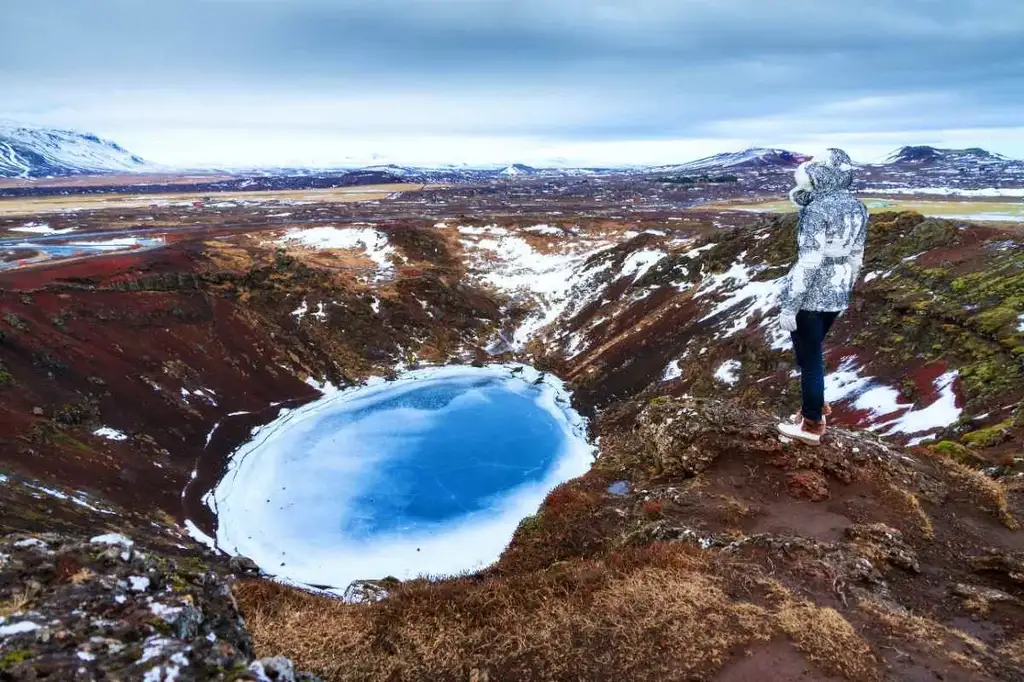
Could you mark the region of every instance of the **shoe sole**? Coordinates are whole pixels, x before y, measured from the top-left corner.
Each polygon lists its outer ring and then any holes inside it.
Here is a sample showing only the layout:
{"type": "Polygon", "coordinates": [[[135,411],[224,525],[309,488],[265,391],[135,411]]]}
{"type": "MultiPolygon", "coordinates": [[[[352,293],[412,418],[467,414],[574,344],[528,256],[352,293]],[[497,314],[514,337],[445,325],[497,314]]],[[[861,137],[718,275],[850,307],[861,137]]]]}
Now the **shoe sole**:
{"type": "Polygon", "coordinates": [[[779,434],[783,437],[793,440],[809,446],[816,447],[821,445],[821,438],[815,439],[799,436],[801,435],[790,434],[778,429],[779,434]]]}

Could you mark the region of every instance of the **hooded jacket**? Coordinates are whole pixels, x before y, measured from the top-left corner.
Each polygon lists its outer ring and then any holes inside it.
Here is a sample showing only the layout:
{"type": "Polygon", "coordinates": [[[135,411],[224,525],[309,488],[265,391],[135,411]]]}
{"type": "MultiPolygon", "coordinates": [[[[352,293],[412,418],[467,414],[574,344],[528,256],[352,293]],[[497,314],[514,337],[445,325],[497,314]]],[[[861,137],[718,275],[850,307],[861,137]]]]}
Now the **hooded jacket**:
{"type": "Polygon", "coordinates": [[[785,281],[781,296],[781,306],[783,314],[794,314],[800,310],[841,312],[849,305],[850,295],[861,269],[867,232],[868,210],[852,193],[853,168],[848,156],[840,150],[829,150],[824,159],[802,163],[795,172],[797,186],[790,193],[791,200],[800,206],[798,232],[798,258],[785,281]]]}

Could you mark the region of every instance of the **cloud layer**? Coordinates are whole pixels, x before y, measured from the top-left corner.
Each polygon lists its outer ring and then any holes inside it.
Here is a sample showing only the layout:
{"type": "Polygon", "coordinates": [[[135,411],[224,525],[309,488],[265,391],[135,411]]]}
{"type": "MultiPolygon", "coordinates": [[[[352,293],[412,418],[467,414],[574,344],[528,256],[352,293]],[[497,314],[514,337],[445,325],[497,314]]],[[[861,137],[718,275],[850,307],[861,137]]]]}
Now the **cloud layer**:
{"type": "Polygon", "coordinates": [[[1024,104],[1024,5],[1013,0],[864,0],[860,2],[723,0],[230,0],[158,2],[100,0],[88,3],[20,3],[5,10],[5,59],[0,71],[0,116],[91,128],[173,162],[195,160],[250,163],[244,141],[288,140],[263,153],[268,162],[287,161],[287,150],[317,150],[339,155],[355,141],[370,139],[388,155],[416,140],[504,139],[507,150],[522,149],[524,139],[545,150],[584,144],[652,140],[717,140],[779,145],[838,134],[861,135],[865,153],[889,132],[936,143],[961,130],[991,131],[997,150],[1024,155],[1017,114],[1024,104]],[[192,135],[205,142],[183,145],[192,135]]]}

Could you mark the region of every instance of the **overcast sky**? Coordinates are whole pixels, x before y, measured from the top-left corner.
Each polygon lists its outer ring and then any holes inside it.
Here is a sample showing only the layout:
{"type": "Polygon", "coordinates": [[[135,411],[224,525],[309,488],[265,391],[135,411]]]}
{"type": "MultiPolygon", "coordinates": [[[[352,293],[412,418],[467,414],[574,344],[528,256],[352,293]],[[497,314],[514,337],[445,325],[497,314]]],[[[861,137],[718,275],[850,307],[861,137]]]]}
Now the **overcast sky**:
{"type": "Polygon", "coordinates": [[[747,146],[777,146],[812,152],[830,143],[846,147],[858,160],[873,160],[904,143],[983,147],[1024,158],[1024,2],[1016,0],[294,0],[5,0],[1,16],[4,40],[0,72],[0,119],[88,130],[114,140],[153,161],[177,165],[325,165],[379,160],[412,163],[668,163],[747,146]]]}

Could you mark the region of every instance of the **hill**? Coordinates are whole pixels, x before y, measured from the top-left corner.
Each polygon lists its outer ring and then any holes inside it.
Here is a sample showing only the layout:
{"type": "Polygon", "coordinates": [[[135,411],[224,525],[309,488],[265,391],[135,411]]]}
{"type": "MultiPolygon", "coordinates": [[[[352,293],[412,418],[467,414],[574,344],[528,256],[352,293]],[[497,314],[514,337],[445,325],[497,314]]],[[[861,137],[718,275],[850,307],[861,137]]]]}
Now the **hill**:
{"type": "Polygon", "coordinates": [[[142,172],[153,169],[150,164],[138,156],[132,154],[115,143],[87,133],[49,128],[20,126],[0,123],[0,177],[23,177],[27,178],[98,173],[109,173],[142,172]]]}

